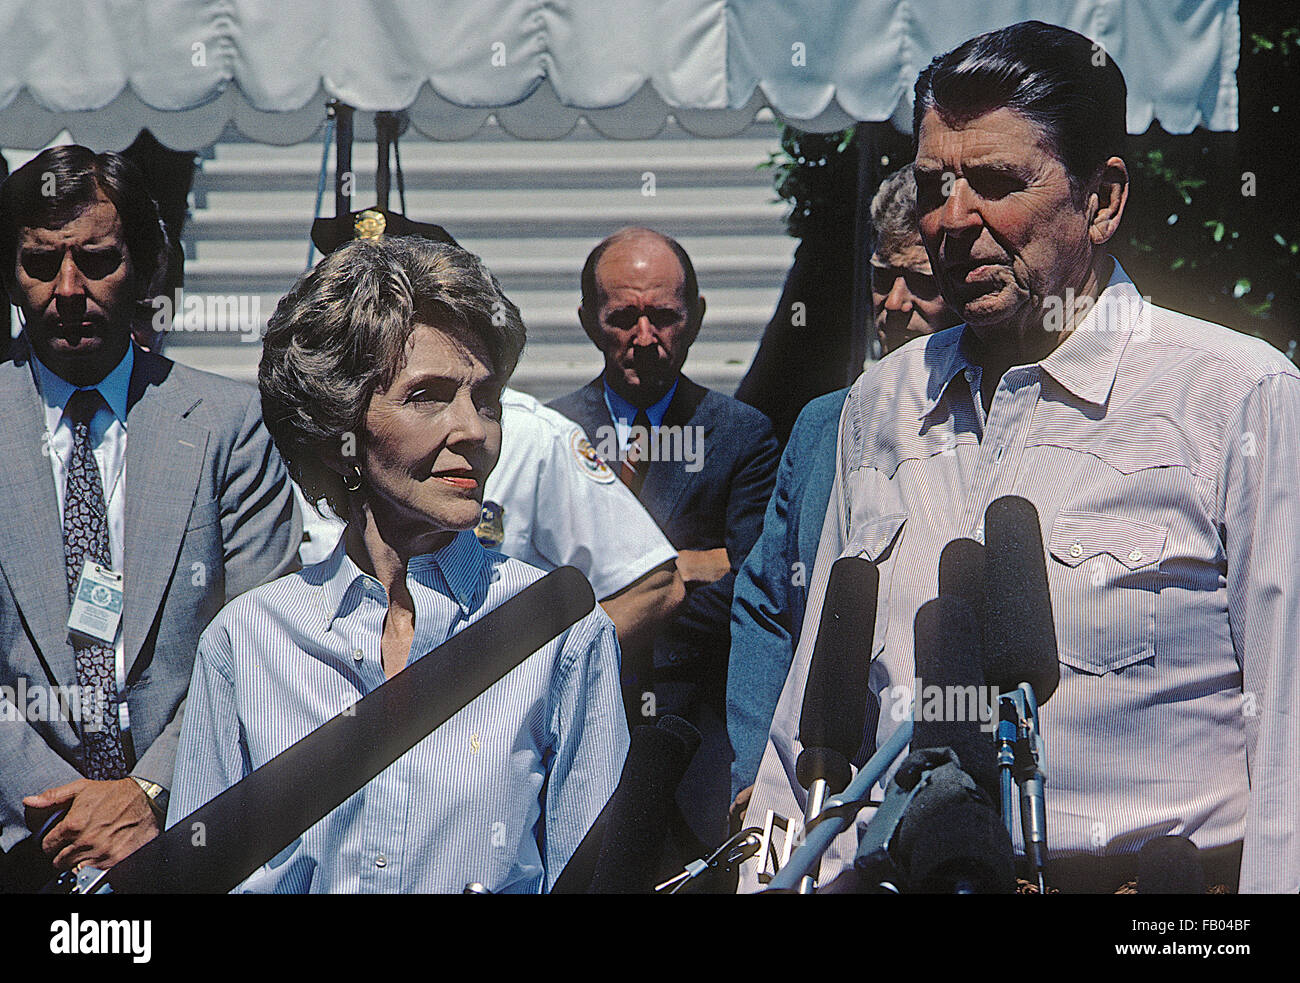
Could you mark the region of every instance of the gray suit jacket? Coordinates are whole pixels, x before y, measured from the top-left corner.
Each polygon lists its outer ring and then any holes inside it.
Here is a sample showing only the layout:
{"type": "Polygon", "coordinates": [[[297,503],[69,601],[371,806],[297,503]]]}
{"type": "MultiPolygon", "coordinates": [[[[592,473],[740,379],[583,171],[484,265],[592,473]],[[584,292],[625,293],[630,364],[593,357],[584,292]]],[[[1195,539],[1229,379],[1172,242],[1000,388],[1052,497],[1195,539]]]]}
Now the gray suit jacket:
{"type": "MultiPolygon", "coordinates": [[[[128,400],[125,513],[123,630],[132,743],[138,758],[131,773],[170,788],[181,719],[199,635],[218,610],[232,597],[296,568],[302,525],[286,470],[263,424],[257,391],[137,349],[128,400]]],[[[14,694],[77,684],[73,650],[65,627],[69,614],[61,521],[50,463],[43,449],[45,416],[23,345],[16,360],[0,366],[0,638],[0,692],[14,694]]],[[[26,709],[0,697],[0,846],[7,850],[27,835],[21,797],[80,778],[81,724],[63,719],[27,720],[26,709]]]]}

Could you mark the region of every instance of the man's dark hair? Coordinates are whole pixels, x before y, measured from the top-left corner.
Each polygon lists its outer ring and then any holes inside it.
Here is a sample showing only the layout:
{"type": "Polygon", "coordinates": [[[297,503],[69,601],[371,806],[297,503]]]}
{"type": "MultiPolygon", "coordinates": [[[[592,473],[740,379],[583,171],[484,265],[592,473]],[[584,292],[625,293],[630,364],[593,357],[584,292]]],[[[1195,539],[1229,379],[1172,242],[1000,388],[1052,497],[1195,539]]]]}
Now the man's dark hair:
{"type": "Polygon", "coordinates": [[[157,206],[141,171],[128,159],[114,152],[95,153],[82,145],[62,145],[45,150],[15,172],[0,187],[0,274],[8,284],[14,277],[20,231],[25,228],[57,228],[73,220],[102,193],[114,206],[122,223],[124,237],[143,300],[153,296],[166,275],[168,248],[166,234],[157,206]]]}
{"type": "Polygon", "coordinates": [[[1027,21],[977,36],[933,60],[916,81],[913,123],[914,142],[926,111],[933,109],[948,121],[966,121],[1002,107],[1016,111],[1043,131],[1053,151],[1066,169],[1076,201],[1081,201],[1085,187],[1110,156],[1123,156],[1127,138],[1126,119],[1127,89],[1123,74],[1106,51],[1086,37],[1068,29],[1038,21],[1027,21]]]}
{"type": "Polygon", "coordinates": [[[590,253],[584,265],[581,275],[582,308],[594,315],[600,306],[599,291],[596,279],[596,270],[599,262],[608,248],[616,243],[643,236],[648,236],[662,241],[676,256],[684,276],[683,290],[685,303],[692,316],[698,308],[699,292],[697,277],[690,257],[679,243],[671,237],[645,227],[628,227],[619,230],[600,242],[590,253]]]}

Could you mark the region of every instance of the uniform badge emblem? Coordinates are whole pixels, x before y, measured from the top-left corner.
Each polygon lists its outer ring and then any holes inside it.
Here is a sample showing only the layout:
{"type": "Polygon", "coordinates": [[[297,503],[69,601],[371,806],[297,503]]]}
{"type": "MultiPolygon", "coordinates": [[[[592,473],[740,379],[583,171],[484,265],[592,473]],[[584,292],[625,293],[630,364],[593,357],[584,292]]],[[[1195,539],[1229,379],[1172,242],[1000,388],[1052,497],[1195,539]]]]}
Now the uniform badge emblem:
{"type": "Polygon", "coordinates": [[[481,508],[480,521],[475,530],[475,535],[483,546],[490,549],[498,549],[502,544],[505,536],[504,523],[504,507],[496,502],[484,501],[481,508]]]}
{"type": "Polygon", "coordinates": [[[579,431],[575,430],[570,437],[571,451],[586,475],[596,482],[604,484],[617,480],[617,475],[597,454],[595,450],[585,436],[579,431]]]}
{"type": "Polygon", "coordinates": [[[354,229],[355,237],[359,239],[376,239],[383,235],[386,228],[386,218],[382,213],[375,210],[367,209],[359,213],[354,222],[354,229]]]}

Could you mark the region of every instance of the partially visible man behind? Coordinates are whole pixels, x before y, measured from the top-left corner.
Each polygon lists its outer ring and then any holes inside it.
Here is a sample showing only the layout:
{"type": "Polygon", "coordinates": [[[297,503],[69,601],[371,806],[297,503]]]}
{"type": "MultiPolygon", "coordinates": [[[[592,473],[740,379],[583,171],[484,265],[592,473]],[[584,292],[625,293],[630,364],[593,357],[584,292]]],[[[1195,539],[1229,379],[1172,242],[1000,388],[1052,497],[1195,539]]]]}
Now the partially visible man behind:
{"type": "Polygon", "coordinates": [[[136,167],[118,155],[62,145],[39,154],[0,188],[0,277],[25,322],[17,359],[0,366],[0,529],[0,844],[9,852],[29,835],[24,813],[68,812],[38,845],[57,868],[110,867],[156,834],[166,808],[183,709],[199,634],[227,599],[294,568],[302,527],[286,471],[263,427],[257,390],[171,362],[132,345],[130,327],[162,276],[167,241],[155,206],[136,167]]]}
{"type": "Polygon", "coordinates": [[[943,298],[917,226],[917,189],[912,165],[908,164],[888,175],[882,182],[871,202],[871,218],[876,243],[870,258],[873,318],[882,357],[914,339],[954,325],[960,320],[943,298]]]}
{"type": "Polygon", "coordinates": [[[689,256],[675,240],[647,228],[627,228],[612,234],[591,252],[583,269],[580,319],[586,334],[605,356],[605,372],[582,389],[549,405],[582,426],[599,454],[611,462],[678,551],[677,566],[687,587],[687,599],[655,642],[653,704],[658,712],[687,717],[705,737],[679,796],[685,818],[706,845],[721,838],[729,799],[727,777],[729,756],[724,721],[726,666],[729,649],[729,615],[736,570],[756,541],[775,475],[778,447],[769,422],[759,411],[696,384],[681,373],[690,347],[700,330],[706,308],[689,256]]]}
{"type": "MultiPolygon", "coordinates": [[[[743,808],[758,769],[772,717],[800,635],[809,582],[833,481],[839,419],[848,388],[815,398],[801,411],[781,459],[775,489],[767,507],[762,534],[737,576],[731,615],[731,654],[728,666],[727,725],[733,751],[732,794],[738,796],[736,807],[743,808]]],[[[870,205],[876,246],[870,259],[874,321],[883,356],[915,338],[952,326],[960,320],[942,298],[917,227],[916,187],[910,163],[884,178],[870,205]]]]}
{"type": "MultiPolygon", "coordinates": [[[[1297,570],[1300,566],[1300,372],[1264,342],[1150,304],[1105,250],[1123,216],[1129,190],[1124,154],[1126,85],[1113,59],[1087,38],[1059,27],[1028,21],[977,37],[933,61],[917,81],[914,122],[920,230],[944,296],[965,320],[870,367],[850,390],[840,428],[838,464],[805,620],[818,624],[830,566],[839,555],[866,556],[880,567],[878,618],[870,653],[874,691],[911,692],[913,616],[935,594],[939,553],[955,537],[982,539],[986,506],[1004,494],[1028,498],[1041,518],[1062,678],[1040,719],[1050,758],[1047,790],[1048,882],[1065,891],[1110,892],[1135,876],[1137,852],[1153,837],[1185,834],[1199,847],[1207,881],[1261,893],[1300,889],[1300,745],[1297,570]]],[[[750,808],[797,816],[805,794],[792,784],[804,683],[817,632],[805,630],[776,713],[750,808]]],[[[836,840],[821,867],[828,880],[857,849],[851,830],[836,840]]],[[[881,706],[876,741],[887,739],[899,716],[881,706]]],[[[742,871],[742,890],[756,887],[757,863],[742,871]]]]}

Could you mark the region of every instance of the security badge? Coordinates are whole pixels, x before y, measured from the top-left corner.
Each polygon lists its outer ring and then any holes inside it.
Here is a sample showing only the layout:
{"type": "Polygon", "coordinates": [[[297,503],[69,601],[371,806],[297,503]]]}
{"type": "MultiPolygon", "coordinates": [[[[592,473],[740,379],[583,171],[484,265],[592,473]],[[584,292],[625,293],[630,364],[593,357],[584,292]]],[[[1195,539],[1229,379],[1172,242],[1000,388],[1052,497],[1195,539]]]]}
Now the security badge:
{"type": "Polygon", "coordinates": [[[581,466],[584,473],[593,480],[603,484],[610,483],[616,480],[617,476],[611,468],[598,456],[595,450],[585,436],[580,431],[574,430],[570,437],[570,445],[572,453],[581,466]]]}
{"type": "Polygon", "coordinates": [[[356,239],[377,239],[383,235],[387,224],[385,216],[379,211],[368,209],[357,214],[354,224],[354,231],[356,239]]]}
{"type": "Polygon", "coordinates": [[[102,643],[112,645],[115,639],[123,608],[123,575],[87,559],[84,564],[76,588],[70,616],[66,625],[70,631],[102,643]]]}
{"type": "Polygon", "coordinates": [[[491,501],[484,501],[481,508],[480,521],[475,530],[475,535],[483,546],[490,549],[495,549],[501,546],[504,540],[505,533],[504,526],[504,506],[491,501]]]}

